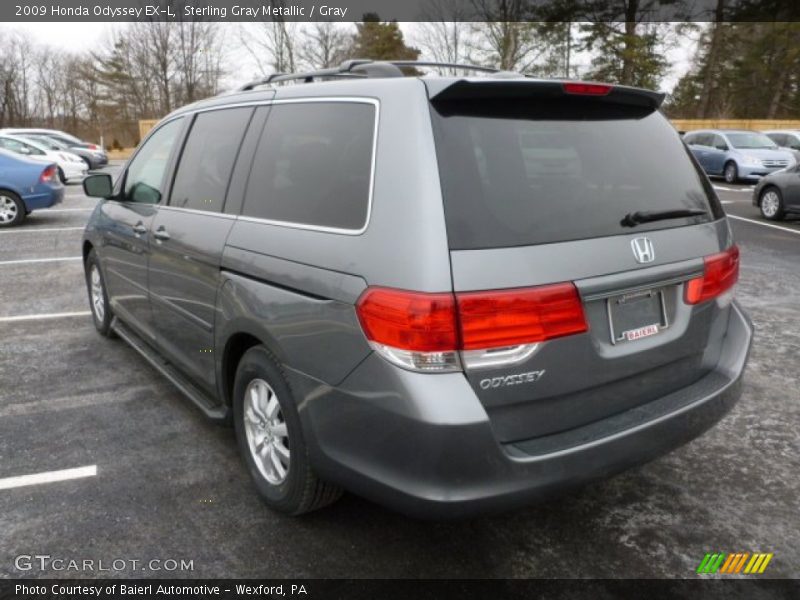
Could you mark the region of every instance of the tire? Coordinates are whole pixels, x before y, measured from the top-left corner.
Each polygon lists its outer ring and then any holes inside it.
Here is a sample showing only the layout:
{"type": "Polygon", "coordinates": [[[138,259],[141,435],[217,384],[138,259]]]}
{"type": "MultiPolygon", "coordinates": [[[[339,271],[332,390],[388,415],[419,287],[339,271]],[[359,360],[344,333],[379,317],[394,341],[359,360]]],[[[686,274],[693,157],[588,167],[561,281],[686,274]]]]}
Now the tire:
{"type": "Polygon", "coordinates": [[[237,367],[233,393],[233,410],[235,431],[239,449],[257,490],[266,504],[274,510],[291,515],[300,515],[323,507],[337,500],[342,494],[341,489],[319,479],[311,467],[297,408],[287,381],[277,361],[264,346],[255,346],[244,354],[237,367]]]}
{"type": "Polygon", "coordinates": [[[88,170],[92,170],[92,166],[90,161],[86,158],[85,157],[81,157],[81,159],[86,165],[88,170]]]}
{"type": "Polygon", "coordinates": [[[91,310],[94,324],[98,332],[102,335],[109,338],[116,337],[111,327],[111,323],[113,319],[113,314],[109,304],[105,282],[95,250],[91,249],[85,262],[85,277],[91,310]]]}
{"type": "Polygon", "coordinates": [[[67,179],[61,167],[58,167],[58,177],[62,184],[66,184],[67,183],[67,179]]]}
{"type": "Polygon", "coordinates": [[[739,178],[738,175],[738,168],[735,162],[730,161],[725,164],[723,173],[724,179],[727,183],[732,184],[737,183],[739,178]]]}
{"type": "Polygon", "coordinates": [[[778,188],[771,186],[762,190],[759,200],[759,208],[762,216],[767,219],[776,221],[783,220],[785,214],[781,192],[778,188]]]}
{"type": "Polygon", "coordinates": [[[24,220],[28,213],[25,205],[19,196],[15,193],[10,191],[0,190],[0,228],[5,227],[12,227],[21,224],[24,220]]]}

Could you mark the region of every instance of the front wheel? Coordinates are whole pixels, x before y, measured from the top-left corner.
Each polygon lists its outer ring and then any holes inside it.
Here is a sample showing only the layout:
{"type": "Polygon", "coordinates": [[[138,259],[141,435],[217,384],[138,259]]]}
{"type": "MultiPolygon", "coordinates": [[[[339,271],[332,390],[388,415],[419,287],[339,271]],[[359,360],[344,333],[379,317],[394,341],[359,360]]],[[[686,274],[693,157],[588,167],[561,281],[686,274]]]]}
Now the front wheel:
{"type": "Polygon", "coordinates": [[[340,488],[319,480],[311,467],[298,413],[291,391],[277,362],[264,346],[255,346],[245,353],[239,363],[234,384],[233,407],[235,431],[239,448],[256,488],[267,505],[275,510],[292,515],[306,513],[331,503],[341,496],[340,488]]]}
{"type": "Polygon", "coordinates": [[[0,227],[9,227],[19,225],[25,218],[27,213],[26,208],[20,197],[13,192],[0,190],[0,227]]]}
{"type": "Polygon", "coordinates": [[[784,217],[784,212],[781,194],[777,188],[769,187],[762,192],[759,202],[759,206],[762,216],[769,220],[782,220],[784,217]]]}
{"type": "Polygon", "coordinates": [[[62,184],[66,184],[67,183],[67,179],[64,172],[61,167],[58,167],[58,175],[59,179],[62,184]]]}
{"type": "Polygon", "coordinates": [[[738,170],[737,166],[735,162],[727,162],[724,168],[724,178],[727,183],[732,184],[738,182],[738,170]]]}
{"type": "Polygon", "coordinates": [[[95,250],[93,248],[88,255],[85,264],[85,275],[91,310],[95,327],[100,334],[106,337],[114,337],[114,333],[111,327],[113,316],[109,303],[104,279],[95,250]]]}

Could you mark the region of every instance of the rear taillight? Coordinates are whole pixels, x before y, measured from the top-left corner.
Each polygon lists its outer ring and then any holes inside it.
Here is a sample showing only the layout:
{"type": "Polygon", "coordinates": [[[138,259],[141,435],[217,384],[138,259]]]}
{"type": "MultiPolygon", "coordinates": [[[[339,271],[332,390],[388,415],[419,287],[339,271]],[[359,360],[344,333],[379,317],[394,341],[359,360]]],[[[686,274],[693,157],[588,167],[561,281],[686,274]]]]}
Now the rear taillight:
{"type": "Polygon", "coordinates": [[[575,82],[563,83],[563,89],[565,93],[575,95],[604,96],[609,94],[613,88],[613,85],[591,83],[575,82]]]}
{"type": "Polygon", "coordinates": [[[93,150],[99,150],[99,146],[98,146],[94,144],[88,144],[88,149],[93,150]]]}
{"type": "Polygon", "coordinates": [[[57,169],[55,165],[49,165],[42,173],[39,179],[41,183],[47,183],[56,181],[57,175],[57,169]]]}
{"type": "MultiPolygon", "coordinates": [[[[423,293],[376,287],[367,289],[357,302],[357,313],[366,336],[376,350],[391,362],[408,369],[431,372],[455,371],[461,369],[460,353],[475,361],[487,361],[486,357],[477,357],[475,351],[490,351],[494,349],[516,349],[557,337],[584,332],[587,328],[582,304],[576,288],[571,282],[532,288],[460,293],[423,293]]],[[[524,351],[492,352],[492,361],[512,360],[525,355],[524,351]]]]}
{"type": "Polygon", "coordinates": [[[685,300],[687,304],[698,304],[718,297],[731,290],[738,280],[739,270],[739,248],[734,245],[724,252],[712,255],[704,258],[704,272],[703,276],[688,281],[685,286],[685,300]]]}

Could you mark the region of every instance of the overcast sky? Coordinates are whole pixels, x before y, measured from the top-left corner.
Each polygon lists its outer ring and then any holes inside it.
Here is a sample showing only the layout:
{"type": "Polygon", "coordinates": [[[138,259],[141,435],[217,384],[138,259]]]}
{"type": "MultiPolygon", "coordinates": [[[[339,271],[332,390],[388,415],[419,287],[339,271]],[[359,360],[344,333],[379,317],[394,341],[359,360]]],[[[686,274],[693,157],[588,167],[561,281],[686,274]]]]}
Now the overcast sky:
{"type": "MultiPolygon", "coordinates": [[[[27,23],[4,24],[6,28],[22,29],[29,32],[36,41],[56,47],[77,51],[93,48],[102,43],[112,27],[125,25],[97,22],[76,22],[72,23],[56,22],[33,22],[27,23]]],[[[670,91],[677,81],[690,67],[693,48],[693,43],[679,45],[668,53],[667,58],[671,68],[661,85],[663,91],[670,91]]],[[[251,58],[244,53],[237,51],[235,63],[240,66],[239,73],[231,73],[232,86],[241,81],[250,80],[258,71],[251,58]]],[[[238,40],[239,23],[220,23],[219,27],[230,28],[230,35],[224,35],[226,39],[238,40]]],[[[400,23],[405,36],[413,38],[414,23],[400,23]]]]}

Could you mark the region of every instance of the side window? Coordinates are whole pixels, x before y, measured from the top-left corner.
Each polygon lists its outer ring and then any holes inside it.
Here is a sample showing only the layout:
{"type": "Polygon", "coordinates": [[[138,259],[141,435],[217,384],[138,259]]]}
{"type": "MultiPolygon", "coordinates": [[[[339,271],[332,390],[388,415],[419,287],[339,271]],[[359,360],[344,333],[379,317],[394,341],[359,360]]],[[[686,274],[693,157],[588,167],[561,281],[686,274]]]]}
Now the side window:
{"type": "Polygon", "coordinates": [[[713,135],[713,147],[719,150],[728,150],[728,145],[723,138],[719,135],[713,135]]]}
{"type": "Polygon", "coordinates": [[[698,134],[695,139],[695,144],[703,146],[711,146],[712,136],[709,134],[698,134]]]}
{"type": "Polygon", "coordinates": [[[796,150],[800,150],[800,135],[796,134],[787,134],[787,146],[791,148],[796,150]]]}
{"type": "Polygon", "coordinates": [[[787,140],[785,134],[773,133],[769,133],[765,135],[767,135],[774,143],[780,147],[785,147],[787,144],[787,140]]]}
{"type": "Polygon", "coordinates": [[[218,212],[222,210],[232,169],[243,137],[253,111],[251,107],[232,109],[223,109],[201,113],[197,116],[185,143],[184,148],[176,174],[171,194],[170,205],[175,207],[218,212]]]}
{"type": "Polygon", "coordinates": [[[292,224],[352,230],[359,230],[365,226],[368,213],[376,109],[372,104],[352,102],[319,102],[315,103],[277,104],[272,106],[265,128],[256,150],[243,206],[243,215],[292,224]]]}
{"type": "Polygon", "coordinates": [[[683,138],[685,143],[690,146],[698,144],[697,143],[697,135],[692,133],[686,133],[683,138]]]}
{"type": "Polygon", "coordinates": [[[183,124],[183,118],[178,118],[162,126],[149,138],[138,152],[128,168],[125,178],[123,197],[125,201],[153,204],[159,203],[163,192],[162,186],[165,172],[173,149],[183,124]]]}

